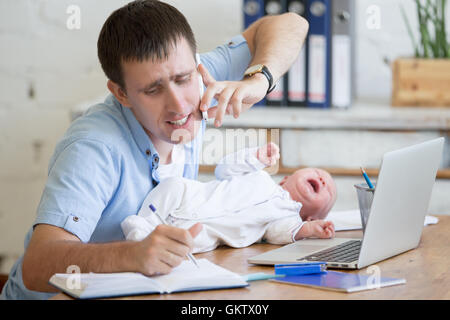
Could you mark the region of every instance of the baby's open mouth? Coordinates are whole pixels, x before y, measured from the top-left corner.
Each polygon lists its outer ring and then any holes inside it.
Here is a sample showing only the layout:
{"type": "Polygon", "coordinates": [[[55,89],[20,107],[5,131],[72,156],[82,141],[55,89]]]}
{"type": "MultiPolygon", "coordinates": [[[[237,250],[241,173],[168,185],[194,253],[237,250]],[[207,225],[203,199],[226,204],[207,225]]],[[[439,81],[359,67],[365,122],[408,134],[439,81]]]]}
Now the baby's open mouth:
{"type": "Polygon", "coordinates": [[[307,181],[312,187],[315,193],[317,193],[319,190],[319,182],[313,179],[308,179],[307,181]]]}

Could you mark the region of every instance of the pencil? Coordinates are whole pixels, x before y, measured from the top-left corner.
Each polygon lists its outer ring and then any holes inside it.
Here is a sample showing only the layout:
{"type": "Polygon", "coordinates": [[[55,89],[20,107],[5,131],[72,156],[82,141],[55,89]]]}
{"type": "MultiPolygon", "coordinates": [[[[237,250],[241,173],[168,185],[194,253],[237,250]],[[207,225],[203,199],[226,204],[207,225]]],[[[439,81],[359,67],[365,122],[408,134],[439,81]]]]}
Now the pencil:
{"type": "MultiPolygon", "coordinates": [[[[168,225],[164,220],[159,214],[156,210],[156,208],[151,204],[150,203],[149,208],[150,208],[152,212],[154,212],[162,224],[167,225],[168,225]]],[[[187,256],[194,264],[195,265],[199,268],[199,266],[196,260],[192,254],[190,253],[188,253],[187,256]]]]}
{"type": "Polygon", "coordinates": [[[363,168],[361,166],[360,168],[362,173],[364,178],[365,178],[366,181],[368,186],[370,187],[368,188],[374,189],[374,187],[369,178],[367,174],[363,168]]]}

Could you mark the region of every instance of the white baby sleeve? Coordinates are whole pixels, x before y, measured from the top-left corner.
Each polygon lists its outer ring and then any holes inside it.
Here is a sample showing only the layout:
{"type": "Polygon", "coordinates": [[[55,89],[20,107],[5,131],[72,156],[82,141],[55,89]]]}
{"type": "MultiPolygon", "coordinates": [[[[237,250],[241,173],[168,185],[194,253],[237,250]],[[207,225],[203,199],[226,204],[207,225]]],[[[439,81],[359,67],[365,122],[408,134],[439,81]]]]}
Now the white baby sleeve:
{"type": "Polygon", "coordinates": [[[169,214],[179,208],[183,201],[186,187],[182,178],[175,177],[171,177],[160,182],[155,188],[150,191],[144,200],[142,205],[137,215],[131,215],[122,221],[121,226],[123,232],[126,239],[129,240],[139,241],[143,239],[151,233],[157,225],[161,223],[155,213],[149,208],[150,204],[154,206],[162,219],[166,219],[169,214]]]}
{"type": "Polygon", "coordinates": [[[150,203],[155,208],[160,216],[164,219],[171,213],[173,212],[181,206],[183,201],[185,201],[184,197],[186,189],[185,180],[180,177],[171,177],[162,181],[153,189],[149,193],[144,200],[138,214],[139,216],[157,218],[154,212],[149,209],[150,203]]]}
{"type": "Polygon", "coordinates": [[[215,169],[215,175],[218,180],[224,180],[229,179],[234,176],[243,175],[247,173],[253,172],[261,170],[266,167],[264,164],[257,159],[256,154],[259,147],[255,147],[253,148],[246,148],[234,153],[229,154],[224,157],[218,164],[215,169]]]}
{"type": "Polygon", "coordinates": [[[304,224],[304,223],[299,216],[295,216],[291,217],[283,218],[270,222],[264,235],[263,239],[272,244],[285,244],[295,242],[295,236],[304,224]]]}
{"type": "Polygon", "coordinates": [[[121,226],[123,232],[126,240],[139,241],[143,240],[145,238],[153,231],[156,226],[151,221],[140,216],[135,215],[131,215],[122,221],[121,226]]]}

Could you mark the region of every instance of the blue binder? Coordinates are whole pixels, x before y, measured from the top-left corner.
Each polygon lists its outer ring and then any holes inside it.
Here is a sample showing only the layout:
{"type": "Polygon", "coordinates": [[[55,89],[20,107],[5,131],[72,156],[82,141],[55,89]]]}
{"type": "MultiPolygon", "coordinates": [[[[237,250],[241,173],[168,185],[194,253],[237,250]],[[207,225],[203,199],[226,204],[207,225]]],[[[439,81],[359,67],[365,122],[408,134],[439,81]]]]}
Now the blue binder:
{"type": "MultiPolygon", "coordinates": [[[[264,6],[264,0],[243,0],[243,5],[244,25],[244,29],[248,28],[250,25],[265,15],[264,6]]],[[[258,107],[259,107],[267,105],[266,104],[266,99],[264,99],[254,105],[258,107]]]]}
{"type": "Polygon", "coordinates": [[[308,0],[307,9],[307,18],[310,25],[308,41],[308,94],[307,107],[327,108],[331,107],[331,38],[332,40],[331,25],[332,7],[331,0],[308,0]]]}
{"type": "Polygon", "coordinates": [[[264,16],[264,0],[245,0],[243,1],[244,23],[244,27],[245,29],[249,27],[249,26],[260,18],[264,16]]]}

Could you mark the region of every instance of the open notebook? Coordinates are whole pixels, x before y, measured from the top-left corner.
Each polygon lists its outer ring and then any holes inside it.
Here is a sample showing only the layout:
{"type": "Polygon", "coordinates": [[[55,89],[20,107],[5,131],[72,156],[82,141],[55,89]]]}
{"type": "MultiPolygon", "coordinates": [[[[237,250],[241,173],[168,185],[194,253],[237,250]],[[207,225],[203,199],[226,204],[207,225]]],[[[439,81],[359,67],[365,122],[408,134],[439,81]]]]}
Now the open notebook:
{"type": "Polygon", "coordinates": [[[173,269],[170,274],[157,276],[148,277],[138,273],[92,273],[70,274],[55,274],[50,278],[49,283],[73,297],[83,299],[113,297],[131,295],[159,293],[161,294],[188,291],[194,291],[218,289],[241,287],[249,285],[242,277],[205,259],[198,260],[199,268],[189,261],[183,261],[180,265],[173,269]],[[80,275],[80,278],[74,278],[80,275]]]}

